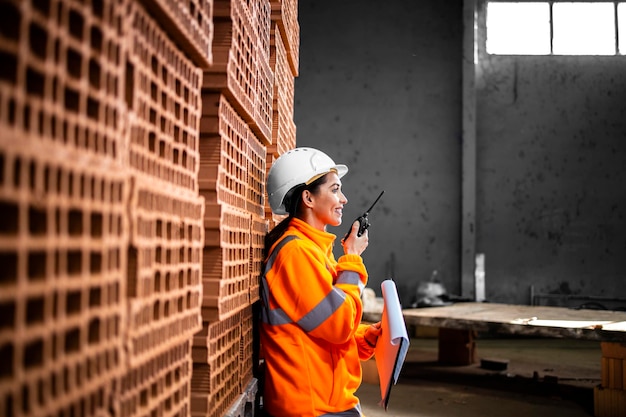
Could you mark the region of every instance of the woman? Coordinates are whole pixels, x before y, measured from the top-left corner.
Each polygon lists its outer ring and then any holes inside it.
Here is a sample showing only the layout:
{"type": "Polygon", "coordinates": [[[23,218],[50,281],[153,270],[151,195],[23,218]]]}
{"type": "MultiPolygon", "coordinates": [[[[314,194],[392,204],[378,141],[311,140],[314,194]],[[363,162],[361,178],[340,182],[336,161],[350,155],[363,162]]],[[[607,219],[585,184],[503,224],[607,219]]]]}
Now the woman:
{"type": "Polygon", "coordinates": [[[342,210],[347,201],[342,191],[340,178],[348,171],[346,165],[337,165],[324,152],[311,148],[297,148],[286,153],[276,160],[268,173],[267,188],[271,209],[277,215],[289,215],[267,235],[265,269],[261,284],[262,305],[260,331],[261,352],[265,365],[263,403],[264,411],[274,417],[293,416],[361,416],[360,403],[355,393],[361,382],[361,360],[371,359],[380,331],[380,322],[373,325],[361,324],[362,308],[361,293],[367,282],[368,275],[360,255],[368,246],[368,231],[357,237],[358,221],[353,223],[351,233],[341,242],[345,253],[336,261],[332,250],[336,236],[326,231],[327,225],[338,226],[342,223],[342,210]]]}

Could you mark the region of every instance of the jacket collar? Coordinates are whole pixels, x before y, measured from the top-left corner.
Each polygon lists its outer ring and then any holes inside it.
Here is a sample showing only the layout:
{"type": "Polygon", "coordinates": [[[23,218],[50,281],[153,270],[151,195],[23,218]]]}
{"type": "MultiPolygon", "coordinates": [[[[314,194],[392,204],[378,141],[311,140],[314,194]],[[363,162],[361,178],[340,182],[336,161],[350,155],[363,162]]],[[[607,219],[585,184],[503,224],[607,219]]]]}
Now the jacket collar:
{"type": "Polygon", "coordinates": [[[292,218],[289,229],[295,229],[299,234],[303,235],[308,238],[321,248],[325,252],[331,251],[334,242],[336,238],[334,234],[316,229],[304,221],[298,218],[292,218]]]}

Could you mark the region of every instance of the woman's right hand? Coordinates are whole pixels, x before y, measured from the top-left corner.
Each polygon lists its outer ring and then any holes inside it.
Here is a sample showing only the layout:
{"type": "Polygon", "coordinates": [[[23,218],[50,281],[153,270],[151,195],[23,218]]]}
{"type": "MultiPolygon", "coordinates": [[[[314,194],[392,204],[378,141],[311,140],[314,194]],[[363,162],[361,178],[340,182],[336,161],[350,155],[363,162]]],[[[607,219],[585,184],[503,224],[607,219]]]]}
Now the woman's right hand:
{"type": "Polygon", "coordinates": [[[367,247],[369,242],[368,233],[367,228],[361,236],[357,236],[358,230],[361,224],[356,219],[352,225],[351,231],[347,239],[342,239],[342,245],[344,250],[344,254],[353,254],[360,255],[364,252],[367,247]]]}

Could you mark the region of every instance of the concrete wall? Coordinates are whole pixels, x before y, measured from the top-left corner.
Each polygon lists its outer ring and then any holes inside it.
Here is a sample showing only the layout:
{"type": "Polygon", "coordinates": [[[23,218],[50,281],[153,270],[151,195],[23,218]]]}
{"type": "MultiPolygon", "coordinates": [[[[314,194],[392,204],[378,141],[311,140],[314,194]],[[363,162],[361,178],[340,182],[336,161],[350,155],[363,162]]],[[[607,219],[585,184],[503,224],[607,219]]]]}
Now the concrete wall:
{"type": "Polygon", "coordinates": [[[299,0],[299,17],[301,34],[300,73],[296,80],[294,116],[297,127],[297,145],[319,147],[338,161],[346,163],[351,169],[342,182],[349,201],[344,212],[344,224],[332,232],[343,236],[352,221],[370,206],[382,189],[385,194],[370,214],[370,244],[364,256],[370,275],[370,286],[380,294],[380,281],[390,277],[396,278],[405,304],[409,304],[419,280],[428,280],[433,270],[457,293],[459,285],[459,245],[461,106],[461,2],[419,1],[408,0],[389,2],[367,0],[328,2],[299,0]]]}
{"type": "MultiPolygon", "coordinates": [[[[342,227],[331,231],[342,236],[352,219],[368,207],[381,190],[387,191],[370,216],[370,245],[364,256],[371,276],[369,286],[380,292],[380,281],[391,276],[397,281],[404,306],[411,304],[419,281],[427,281],[434,269],[451,294],[461,295],[462,89],[463,1],[343,1],[324,4],[310,0],[299,0],[299,17],[301,34],[300,75],[296,80],[295,111],[298,146],[318,146],[337,160],[348,164],[351,171],[342,181],[349,200],[342,227]]],[[[623,277],[626,264],[626,171],[626,74],[624,57],[486,57],[481,49],[476,70],[476,252],[486,253],[488,301],[529,304],[531,284],[540,293],[554,292],[593,296],[626,297],[623,277]]]]}
{"type": "MultiPolygon", "coordinates": [[[[626,152],[626,58],[622,56],[600,57],[587,56],[509,57],[487,55],[484,50],[484,24],[478,24],[478,64],[476,71],[476,107],[477,119],[476,142],[476,251],[486,253],[487,297],[494,301],[524,304],[530,302],[532,295],[566,296],[572,299],[542,297],[534,299],[537,303],[576,306],[596,302],[608,308],[626,308],[626,302],[605,299],[626,297],[625,273],[626,267],[626,152]]],[[[478,1],[479,22],[484,22],[484,0],[478,1]]]]}
{"type": "Polygon", "coordinates": [[[607,297],[626,296],[626,199],[626,60],[622,57],[527,57],[511,58],[493,57],[481,61],[482,74],[479,78],[477,146],[477,251],[486,253],[488,293],[490,299],[506,302],[524,303],[528,301],[530,285],[534,286],[535,292],[607,297]]]}

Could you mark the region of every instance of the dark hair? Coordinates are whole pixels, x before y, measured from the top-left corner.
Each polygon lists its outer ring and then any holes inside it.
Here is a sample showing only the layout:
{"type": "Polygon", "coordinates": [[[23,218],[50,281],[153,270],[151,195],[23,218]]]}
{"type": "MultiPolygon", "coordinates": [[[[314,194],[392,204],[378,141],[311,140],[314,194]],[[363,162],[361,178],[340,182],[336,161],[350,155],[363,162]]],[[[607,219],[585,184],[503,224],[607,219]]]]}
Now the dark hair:
{"type": "Polygon", "coordinates": [[[303,191],[307,190],[316,195],[319,189],[327,180],[327,174],[315,180],[308,185],[302,184],[291,189],[284,198],[285,206],[288,213],[288,217],[284,219],[271,230],[269,232],[265,237],[264,242],[264,258],[268,257],[270,248],[282,237],[290,223],[292,218],[296,217],[300,209],[302,193],[303,191]]]}

